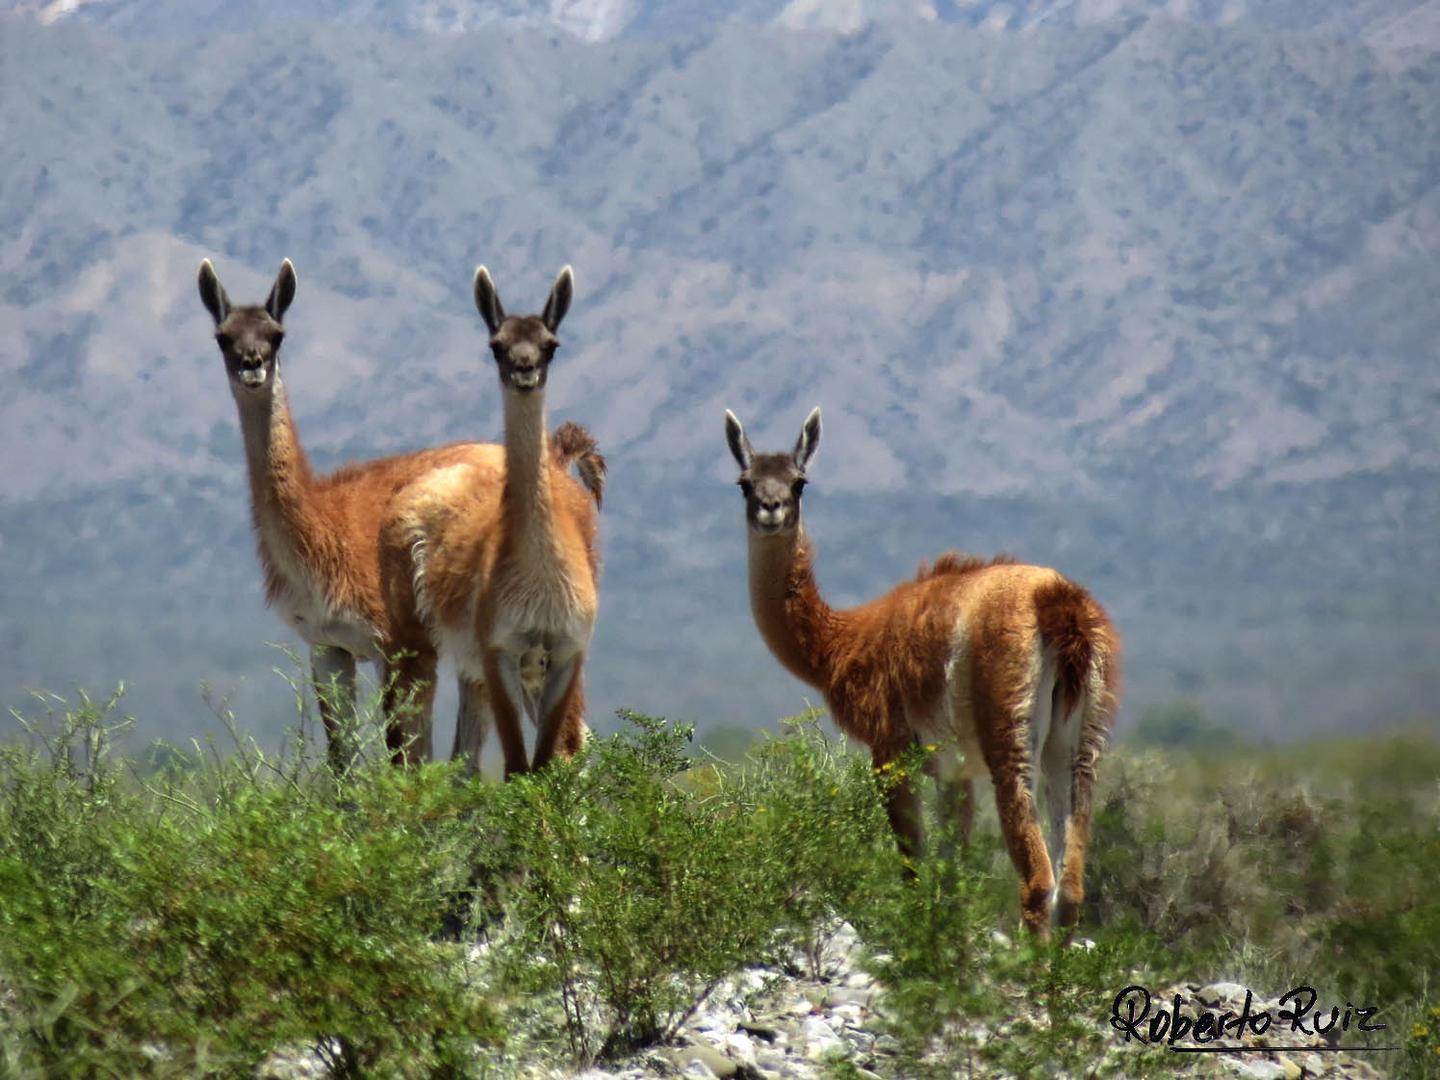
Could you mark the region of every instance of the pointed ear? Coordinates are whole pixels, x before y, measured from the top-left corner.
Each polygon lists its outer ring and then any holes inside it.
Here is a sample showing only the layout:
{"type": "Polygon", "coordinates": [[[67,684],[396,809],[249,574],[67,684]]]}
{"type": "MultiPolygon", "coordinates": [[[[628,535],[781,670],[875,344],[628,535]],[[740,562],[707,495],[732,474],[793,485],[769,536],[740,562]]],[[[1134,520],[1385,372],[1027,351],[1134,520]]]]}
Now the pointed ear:
{"type": "Polygon", "coordinates": [[[474,299],[477,307],[492,335],[497,333],[505,317],[498,293],[486,267],[482,265],[476,268],[473,285],[474,299]]]}
{"type": "Polygon", "coordinates": [[[217,326],[224,321],[228,314],[230,306],[227,294],[221,284],[209,258],[202,260],[199,271],[198,282],[200,295],[202,302],[210,313],[217,326]]]}
{"type": "Polygon", "coordinates": [[[797,466],[803,471],[817,448],[820,439],[821,429],[821,411],[817,405],[809,415],[805,421],[794,451],[794,459],[797,466]]]}
{"type": "Polygon", "coordinates": [[[558,274],[541,316],[546,328],[553,333],[558,327],[568,310],[573,296],[573,269],[567,264],[558,274]]]}
{"type": "Polygon", "coordinates": [[[753,451],[739,419],[733,412],[727,409],[725,415],[726,438],[731,452],[742,471],[746,471],[750,468],[753,461],[753,451]]]}
{"type": "Polygon", "coordinates": [[[282,323],[284,314],[294,299],[297,283],[296,271],[290,260],[286,257],[282,262],[274,284],[265,305],[267,313],[278,323],[282,323]]]}

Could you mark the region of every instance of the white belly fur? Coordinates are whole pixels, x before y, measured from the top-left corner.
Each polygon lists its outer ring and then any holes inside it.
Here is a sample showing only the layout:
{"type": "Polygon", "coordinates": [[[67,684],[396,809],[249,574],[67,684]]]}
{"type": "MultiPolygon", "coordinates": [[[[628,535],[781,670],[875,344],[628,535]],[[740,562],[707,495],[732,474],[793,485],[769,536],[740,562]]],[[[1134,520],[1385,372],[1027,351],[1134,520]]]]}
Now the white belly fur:
{"type": "Polygon", "coordinates": [[[375,628],[359,616],[340,610],[332,610],[311,590],[298,589],[288,582],[276,604],[285,621],[310,645],[338,647],[351,653],[359,659],[377,662],[381,657],[375,628]]]}
{"type": "MultiPolygon", "coordinates": [[[[489,645],[517,656],[522,669],[522,676],[528,684],[536,681],[545,668],[568,660],[587,646],[593,631],[593,619],[574,604],[568,590],[519,590],[505,598],[500,618],[492,630],[489,645]]],[[[477,595],[473,594],[459,620],[432,622],[439,652],[453,663],[462,678],[479,683],[485,682],[484,655],[476,634],[477,595]]]]}
{"type": "Polygon", "coordinates": [[[267,537],[266,550],[280,587],[274,603],[282,618],[310,645],[336,647],[346,650],[360,660],[377,661],[382,659],[377,628],[358,614],[331,606],[323,589],[317,587],[308,574],[290,557],[288,546],[267,537]]]}

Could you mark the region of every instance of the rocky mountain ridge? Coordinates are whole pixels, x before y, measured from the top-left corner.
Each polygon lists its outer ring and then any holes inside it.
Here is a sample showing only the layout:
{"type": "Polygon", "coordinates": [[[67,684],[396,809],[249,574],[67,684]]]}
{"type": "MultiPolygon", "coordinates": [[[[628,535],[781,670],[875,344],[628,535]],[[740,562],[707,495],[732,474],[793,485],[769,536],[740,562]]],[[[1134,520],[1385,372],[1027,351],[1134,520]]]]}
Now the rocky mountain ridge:
{"type": "MultiPolygon", "coordinates": [[[[260,606],[236,421],[192,278],[201,256],[214,257],[233,296],[262,296],[282,254],[301,271],[283,362],[304,438],[322,466],[432,443],[499,437],[498,401],[467,286],[475,262],[488,263],[509,306],[537,305],[559,264],[575,263],[579,289],[551,386],[552,413],[593,428],[614,467],[605,516],[606,589],[591,681],[593,702],[748,727],[800,709],[805,691],[780,672],[754,634],[745,600],[741,514],[720,432],[721,409],[736,408],[760,444],[787,445],[811,404],[825,407],[826,432],[807,502],[822,582],[838,604],[876,594],[946,547],[1007,551],[1069,571],[1109,604],[1129,642],[1130,708],[1195,694],[1225,720],[1274,736],[1404,720],[1436,698],[1440,551],[1438,308],[1440,289],[1440,57],[1321,34],[1155,17],[1045,19],[1021,34],[968,23],[963,4],[846,33],[774,25],[779,7],[737,5],[720,26],[697,20],[682,38],[640,33],[641,5],[618,5],[635,29],[596,43],[532,26],[425,36],[363,26],[230,28],[223,20],[149,37],[120,16],[166,8],[99,0],[51,23],[0,14],[0,133],[11,159],[0,181],[0,362],[12,390],[0,407],[0,454],[16,463],[0,485],[6,685],[60,687],[129,678],[153,730],[188,731],[200,680],[245,685],[261,727],[284,713],[261,641],[281,634],[260,606]]],[[[1345,9],[1392,21],[1424,7],[1398,3],[1345,9]]]]}

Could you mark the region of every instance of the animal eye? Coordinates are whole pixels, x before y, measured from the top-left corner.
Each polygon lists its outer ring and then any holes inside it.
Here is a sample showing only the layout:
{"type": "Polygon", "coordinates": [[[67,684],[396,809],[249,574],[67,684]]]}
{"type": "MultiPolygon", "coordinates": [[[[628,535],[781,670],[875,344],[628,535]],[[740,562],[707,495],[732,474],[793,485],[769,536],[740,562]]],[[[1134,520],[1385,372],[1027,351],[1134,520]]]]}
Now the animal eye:
{"type": "Polygon", "coordinates": [[[283,331],[278,331],[272,336],[271,341],[272,349],[278,349],[283,341],[285,336],[283,331]]]}
{"type": "Polygon", "coordinates": [[[233,343],[231,336],[225,333],[216,333],[215,338],[219,346],[223,349],[229,349],[233,343]]]}
{"type": "Polygon", "coordinates": [[[794,481],[792,485],[792,494],[798,499],[802,494],[807,482],[803,477],[794,481]]]}
{"type": "Polygon", "coordinates": [[[737,484],[745,495],[749,496],[753,491],[753,486],[750,480],[743,478],[737,481],[737,484]]]}

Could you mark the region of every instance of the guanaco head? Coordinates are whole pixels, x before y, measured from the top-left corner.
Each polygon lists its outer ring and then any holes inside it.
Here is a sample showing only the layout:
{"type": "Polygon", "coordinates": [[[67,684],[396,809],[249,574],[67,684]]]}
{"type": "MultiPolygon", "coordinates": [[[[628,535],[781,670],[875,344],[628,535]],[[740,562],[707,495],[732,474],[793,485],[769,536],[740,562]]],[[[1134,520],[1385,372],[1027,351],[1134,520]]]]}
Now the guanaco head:
{"type": "Polygon", "coordinates": [[[560,343],[555,333],[569,308],[573,293],[573,270],[567,265],[559,272],[541,315],[507,316],[488,271],[484,266],[477,267],[474,279],[474,296],[476,304],[491,334],[490,347],[498,366],[502,388],[524,394],[544,388],[550,363],[560,343]]]}
{"type": "Polygon", "coordinates": [[[806,467],[818,445],[821,431],[820,410],[817,406],[805,420],[793,452],[755,454],[741,423],[732,411],[726,410],[726,436],[730,449],[741,469],[738,483],[745,497],[747,522],[751,531],[759,535],[772,535],[796,529],[800,521],[800,504],[806,480],[806,467]]]}
{"type": "Polygon", "coordinates": [[[202,260],[199,272],[199,290],[202,301],[214,319],[217,343],[223,355],[233,392],[238,395],[257,392],[273,386],[279,348],[284,336],[282,317],[293,300],[296,288],[296,271],[288,258],[283,260],[269,297],[263,305],[232,305],[209,259],[202,260]]]}

